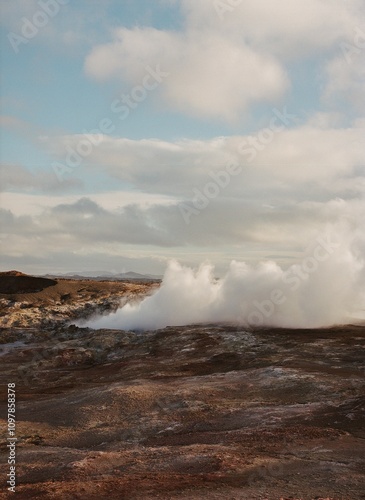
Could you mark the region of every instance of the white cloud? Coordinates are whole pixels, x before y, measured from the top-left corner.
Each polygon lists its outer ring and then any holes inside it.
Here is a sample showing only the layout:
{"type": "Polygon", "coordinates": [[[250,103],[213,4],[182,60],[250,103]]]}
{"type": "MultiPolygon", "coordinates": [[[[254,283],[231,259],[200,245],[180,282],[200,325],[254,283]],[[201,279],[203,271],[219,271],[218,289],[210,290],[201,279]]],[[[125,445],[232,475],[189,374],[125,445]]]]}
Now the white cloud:
{"type": "Polygon", "coordinates": [[[349,37],[360,16],[364,14],[364,7],[359,0],[351,0],[345,3],[341,0],[333,0],[330,4],[322,0],[309,0],[299,6],[291,0],[270,1],[264,0],[245,0],[222,17],[218,15],[212,0],[182,0],[181,5],[185,18],[183,31],[165,31],[152,28],[116,29],[113,34],[113,42],[95,46],[85,61],[86,72],[95,79],[105,80],[116,77],[124,79],[132,85],[140,84],[148,66],[159,66],[169,74],[159,90],[164,99],[172,108],[201,117],[216,117],[231,121],[242,115],[253,103],[268,102],[277,102],[289,88],[290,84],[286,68],[287,63],[293,58],[325,55],[339,46],[340,42],[349,37]]]}
{"type": "Polygon", "coordinates": [[[287,130],[274,136],[273,140],[262,151],[258,151],[251,164],[262,168],[276,178],[284,182],[289,182],[293,184],[301,184],[307,182],[322,183],[331,183],[334,179],[351,176],[356,166],[365,165],[365,151],[361,139],[364,133],[364,128],[350,128],[346,129],[326,128],[321,128],[305,125],[298,128],[287,130]]]}
{"type": "MultiPolygon", "coordinates": [[[[9,211],[0,210],[0,221],[2,229],[1,242],[6,260],[18,258],[41,257],[49,261],[52,255],[58,254],[64,262],[68,261],[71,267],[73,255],[85,255],[90,260],[103,252],[106,265],[116,261],[116,256],[133,258],[150,256],[158,259],[177,258],[188,265],[196,265],[208,258],[221,268],[226,260],[236,259],[254,261],[271,259],[272,253],[276,255],[275,260],[285,264],[297,261],[310,243],[330,224],[343,220],[351,224],[354,230],[364,228],[365,200],[333,200],[326,202],[289,202],[273,208],[264,207],[255,200],[215,200],[197,217],[193,219],[190,225],[185,224],[176,205],[151,205],[147,207],[129,205],[121,209],[109,210],[87,198],[81,198],[74,202],[67,202],[51,207],[46,207],[38,214],[16,216],[9,211]],[[281,260],[280,253],[286,257],[281,260]]],[[[156,268],[151,262],[150,272],[155,272],[156,268]]]]}
{"type": "Polygon", "coordinates": [[[178,65],[170,70],[171,75],[166,79],[166,98],[171,105],[181,111],[188,109],[197,116],[218,117],[228,120],[234,120],[248,109],[250,105],[260,102],[274,102],[283,95],[284,91],[290,86],[284,70],[277,61],[268,54],[261,53],[244,44],[239,45],[221,36],[201,34],[196,36],[181,58],[178,65]]]}
{"type": "MultiPolygon", "coordinates": [[[[54,173],[51,160],[48,172],[7,164],[2,173],[2,242],[6,248],[6,262],[29,262],[40,258],[54,269],[62,261],[64,266],[80,265],[83,257],[101,268],[102,256],[115,267],[118,258],[137,259],[147,265],[149,257],[163,259],[174,257],[191,265],[209,258],[220,264],[232,258],[257,260],[275,254],[291,260],[322,227],[344,217],[360,228],[364,213],[365,180],[364,121],[351,118],[363,114],[365,101],[362,39],[354,38],[354,29],[363,23],[365,6],[363,0],[309,0],[303,3],[290,0],[245,0],[221,17],[214,7],[214,0],[162,0],[159,4],[179,3],[183,17],[180,30],[155,29],[151,27],[115,28],[108,11],[109,2],[83,0],[76,8],[71,2],[39,33],[38,47],[46,42],[48,49],[65,51],[65,46],[82,49],[91,39],[93,47],[85,61],[85,72],[101,82],[116,78],[131,87],[143,84],[147,72],[158,68],[166,74],[152,95],[174,110],[209,119],[219,118],[234,125],[237,118],[246,117],[251,106],[257,105],[255,118],[263,128],[243,134],[235,127],[235,136],[202,140],[183,138],[174,140],[150,139],[135,140],[105,135],[99,145],[99,137],[83,134],[48,137],[34,125],[8,115],[1,120],[5,128],[31,140],[39,147],[49,148],[54,159],[65,163],[68,148],[87,150],[81,164],[69,169],[61,183],[54,173]],[[315,89],[316,82],[294,90],[285,105],[298,114],[298,107],[313,108],[322,94],[321,108],[304,123],[294,118],[280,120],[274,109],[266,124],[258,115],[262,102],[283,110],[283,99],[300,72],[312,64],[322,72],[316,76],[323,87],[315,89]],[[185,224],[178,203],[191,203],[197,190],[203,191],[232,160],[242,168],[209,202],[208,206],[185,224]],[[356,48],[351,54],[343,52],[344,43],[352,43],[356,48]],[[82,198],[82,193],[91,187],[100,192],[82,198]],[[104,41],[105,32],[111,33],[109,44],[104,41]],[[111,183],[119,191],[106,192],[111,183]],[[270,118],[276,120],[274,129],[270,118]]],[[[20,31],[22,15],[33,16],[39,5],[36,1],[13,0],[5,6],[6,27],[20,31]]],[[[147,126],[157,115],[141,106],[132,120],[146,120],[147,126]]]]}
{"type": "MultiPolygon", "coordinates": [[[[203,188],[207,182],[211,181],[211,174],[225,168],[230,162],[235,161],[242,167],[242,171],[224,190],[221,196],[268,196],[287,196],[298,190],[312,189],[306,196],[315,196],[320,190],[328,195],[334,185],[338,193],[342,181],[344,190],[350,187],[349,180],[361,176],[365,167],[365,154],[363,140],[365,126],[360,120],[351,127],[341,129],[332,125],[337,116],[321,114],[309,119],[308,123],[291,128],[285,128],[284,124],[276,119],[275,126],[281,126],[280,130],[270,129],[270,124],[255,134],[246,136],[220,137],[209,140],[179,140],[170,142],[154,139],[134,140],[104,136],[104,140],[87,156],[88,169],[99,170],[101,165],[104,173],[143,192],[156,193],[179,198],[190,197],[194,188],[203,188]]],[[[52,148],[60,153],[65,151],[65,144],[75,151],[82,135],[55,138],[52,148]]],[[[363,192],[363,184],[358,183],[358,193],[363,192]]]]}
{"type": "Polygon", "coordinates": [[[139,85],[146,73],[146,67],[160,67],[168,76],[164,79],[162,90],[164,97],[173,108],[205,116],[218,116],[227,119],[233,119],[251,104],[260,100],[272,101],[281,96],[288,86],[288,82],[285,72],[278,62],[268,54],[254,50],[244,43],[238,43],[217,33],[194,31],[183,33],[165,32],[150,28],[129,30],[124,28],[116,31],[114,43],[96,47],[86,59],[85,67],[88,74],[99,79],[106,79],[116,76],[127,79],[132,84],[139,85]]]}
{"type": "Polygon", "coordinates": [[[344,53],[332,59],[326,66],[327,82],[323,94],[324,101],[332,105],[339,101],[351,106],[352,112],[359,116],[364,116],[365,110],[365,31],[364,33],[363,48],[352,46],[355,52],[349,53],[344,53]]]}
{"type": "Polygon", "coordinates": [[[53,170],[45,171],[39,168],[39,169],[32,171],[21,165],[15,164],[2,164],[0,167],[0,192],[7,191],[21,191],[24,193],[38,192],[36,191],[51,192],[64,191],[70,188],[77,188],[81,187],[82,183],[79,179],[71,176],[65,180],[63,184],[60,183],[52,171],[53,170]]]}
{"type": "MultiPolygon", "coordinates": [[[[337,41],[348,35],[354,26],[358,24],[359,18],[364,12],[364,3],[360,0],[333,0],[329,3],[325,0],[310,0],[300,3],[289,0],[243,0],[220,16],[219,10],[213,7],[218,3],[210,0],[182,0],[182,5],[187,17],[189,26],[198,29],[213,27],[236,39],[246,39],[256,47],[284,57],[298,57],[329,48],[337,41]]],[[[229,1],[224,4],[229,5],[229,1]]]]}
{"type": "MultiPolygon", "coordinates": [[[[23,192],[3,192],[0,196],[2,208],[11,212],[16,216],[20,216],[27,214],[33,217],[41,215],[45,210],[54,208],[63,204],[74,204],[80,199],[80,195],[58,195],[54,196],[35,194],[27,194],[23,192]]],[[[88,199],[101,206],[108,211],[117,211],[129,205],[138,205],[141,209],[145,209],[153,205],[167,206],[173,204],[175,200],[170,197],[156,194],[144,193],[132,191],[114,191],[112,192],[103,192],[88,195],[88,199]]]]}
{"type": "MultiPolygon", "coordinates": [[[[309,118],[308,123],[269,132],[265,128],[250,136],[220,137],[209,140],[189,140],[165,141],[154,139],[133,140],[107,136],[91,153],[82,172],[91,177],[102,168],[103,175],[109,175],[122,185],[128,184],[130,189],[112,193],[102,192],[83,198],[75,195],[41,196],[4,192],[2,226],[6,241],[8,262],[25,254],[43,256],[46,260],[55,252],[61,252],[69,262],[76,249],[91,257],[104,251],[107,258],[120,254],[127,257],[138,251],[159,254],[161,258],[175,258],[194,266],[208,257],[221,266],[229,258],[253,261],[273,255],[286,255],[282,263],[292,262],[297,252],[302,250],[326,224],[335,222],[344,218],[353,221],[354,227],[360,227],[364,216],[365,162],[363,142],[364,122],[360,119],[349,128],[338,128],[338,115],[319,113],[309,118]],[[203,191],[216,174],[227,166],[235,158],[241,169],[198,214],[191,217],[190,224],[186,224],[179,207],[181,202],[192,204],[195,189],[203,191]]],[[[46,139],[60,155],[66,145],[76,149],[79,140],[87,136],[77,135],[46,139]]],[[[22,192],[28,179],[15,171],[12,185],[22,192]]]]}
{"type": "Polygon", "coordinates": [[[276,101],[288,87],[289,83],[284,70],[278,62],[268,54],[252,49],[248,44],[236,42],[215,32],[188,31],[184,33],[163,32],[151,28],[128,30],[123,28],[115,32],[115,39],[113,43],[94,48],[86,60],[85,67],[88,74],[96,78],[104,80],[116,76],[127,80],[133,85],[140,85],[148,67],[160,67],[162,71],[169,74],[164,80],[160,89],[164,98],[172,107],[181,111],[187,111],[195,115],[209,117],[219,117],[229,120],[234,119],[256,101],[276,101]]]}

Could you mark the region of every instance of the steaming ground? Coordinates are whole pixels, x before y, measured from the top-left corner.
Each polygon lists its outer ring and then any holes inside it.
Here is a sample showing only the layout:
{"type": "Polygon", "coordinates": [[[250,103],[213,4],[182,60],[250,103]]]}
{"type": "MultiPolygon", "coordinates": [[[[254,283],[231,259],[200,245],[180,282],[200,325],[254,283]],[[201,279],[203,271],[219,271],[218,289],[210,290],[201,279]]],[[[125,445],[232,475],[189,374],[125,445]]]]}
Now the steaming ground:
{"type": "Polygon", "coordinates": [[[338,238],[338,233],[326,234],[320,237],[306,257],[300,262],[285,270],[273,261],[264,262],[253,268],[243,262],[232,261],[225,276],[217,281],[214,277],[214,268],[208,264],[203,264],[196,270],[180,265],[176,260],[169,263],[161,287],[151,296],[138,303],[129,303],[113,314],[99,318],[88,323],[91,328],[108,328],[129,330],[136,329],[154,329],[198,323],[232,322],[245,326],[271,326],[297,328],[315,328],[347,323],[365,309],[364,288],[365,269],[363,255],[359,241],[338,238]]]}

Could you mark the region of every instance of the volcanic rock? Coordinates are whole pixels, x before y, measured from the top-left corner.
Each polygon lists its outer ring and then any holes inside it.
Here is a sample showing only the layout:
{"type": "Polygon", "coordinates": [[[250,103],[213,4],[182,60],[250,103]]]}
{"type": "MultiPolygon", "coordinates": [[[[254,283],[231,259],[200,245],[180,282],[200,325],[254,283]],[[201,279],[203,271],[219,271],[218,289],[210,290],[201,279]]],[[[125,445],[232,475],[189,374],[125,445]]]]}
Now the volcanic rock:
{"type": "MultiPolygon", "coordinates": [[[[29,294],[15,296],[10,316],[41,309],[51,318],[48,326],[10,326],[0,330],[1,384],[16,383],[17,486],[16,497],[20,499],[56,499],[197,500],[201,499],[260,500],[298,499],[359,500],[365,497],[365,397],[365,327],[352,325],[317,330],[247,329],[233,325],[194,325],[143,332],[82,328],[59,321],[63,313],[69,318],[84,310],[85,300],[93,307],[102,295],[104,301],[116,296],[129,300],[151,291],[151,284],[137,290],[124,283],[78,283],[79,289],[66,280],[33,295],[30,309],[17,308],[29,294]],[[68,293],[81,308],[69,310],[57,309],[56,320],[50,314],[55,302],[68,293]]],[[[6,423],[3,419],[0,460],[7,464],[6,423]]],[[[2,392],[1,415],[6,415],[7,400],[2,392]]],[[[3,487],[0,498],[13,498],[3,487]]],[[[70,307],[70,298],[56,308],[70,307]]]]}

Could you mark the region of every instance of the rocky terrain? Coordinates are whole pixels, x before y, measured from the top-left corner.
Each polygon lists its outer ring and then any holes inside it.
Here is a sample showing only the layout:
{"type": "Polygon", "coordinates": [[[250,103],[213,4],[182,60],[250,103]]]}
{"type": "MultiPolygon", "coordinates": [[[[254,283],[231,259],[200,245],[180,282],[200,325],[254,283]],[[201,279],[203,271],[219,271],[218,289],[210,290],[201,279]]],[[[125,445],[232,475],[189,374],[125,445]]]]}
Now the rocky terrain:
{"type": "Polygon", "coordinates": [[[63,323],[76,318],[86,318],[94,314],[108,313],[118,308],[123,301],[132,300],[152,291],[160,283],[153,281],[96,281],[89,279],[51,279],[27,276],[17,271],[11,271],[7,273],[0,273],[0,327],[28,327],[54,325],[56,323],[63,323]]]}
{"type": "MultiPolygon", "coordinates": [[[[146,332],[127,332],[119,330],[95,330],[68,325],[69,320],[83,315],[120,299],[128,300],[151,291],[152,284],[60,281],[38,292],[1,296],[4,303],[1,336],[1,414],[2,418],[1,461],[7,463],[6,388],[8,382],[16,382],[17,499],[190,499],[254,500],[311,499],[365,500],[365,429],[364,364],[365,327],[360,325],[314,330],[265,329],[247,330],[231,325],[193,325],[146,332]]],[[[13,498],[6,490],[5,467],[0,494],[0,498],[13,498]]]]}

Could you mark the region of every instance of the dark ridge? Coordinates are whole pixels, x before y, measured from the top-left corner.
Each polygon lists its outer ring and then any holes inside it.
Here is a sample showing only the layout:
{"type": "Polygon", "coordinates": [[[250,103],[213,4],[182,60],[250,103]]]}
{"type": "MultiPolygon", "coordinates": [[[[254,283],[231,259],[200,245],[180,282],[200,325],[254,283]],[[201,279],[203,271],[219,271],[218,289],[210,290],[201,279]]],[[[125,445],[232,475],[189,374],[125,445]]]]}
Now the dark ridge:
{"type": "Polygon", "coordinates": [[[46,288],[53,286],[57,284],[57,280],[35,277],[26,275],[17,271],[11,271],[7,272],[0,272],[0,293],[5,294],[32,293],[44,290],[46,288]]]}

